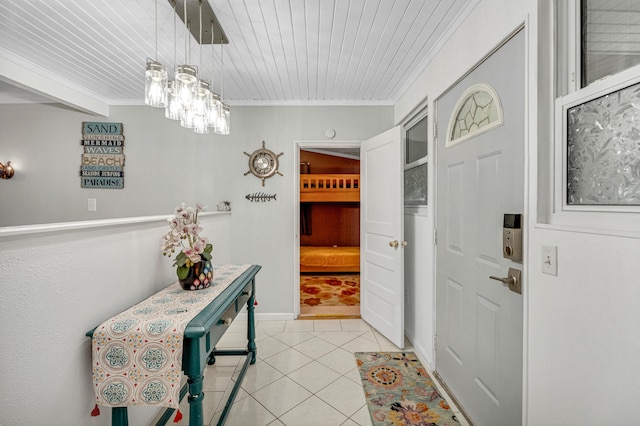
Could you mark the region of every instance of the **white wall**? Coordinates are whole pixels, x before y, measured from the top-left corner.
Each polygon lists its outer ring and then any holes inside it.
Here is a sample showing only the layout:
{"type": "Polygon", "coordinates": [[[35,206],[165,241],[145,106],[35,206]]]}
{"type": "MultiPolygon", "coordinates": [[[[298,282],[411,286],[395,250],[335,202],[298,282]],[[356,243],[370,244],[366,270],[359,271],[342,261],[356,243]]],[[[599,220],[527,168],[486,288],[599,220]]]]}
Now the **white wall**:
{"type": "Polygon", "coordinates": [[[294,178],[299,166],[294,163],[294,141],[326,141],[324,134],[326,128],[333,128],[336,132],[335,140],[364,140],[392,127],[392,107],[234,107],[232,111],[232,143],[225,145],[226,150],[217,166],[223,165],[230,176],[229,185],[224,194],[232,203],[232,258],[239,263],[255,263],[263,266],[257,281],[257,297],[259,304],[256,314],[261,319],[293,318],[294,306],[295,263],[300,261],[294,257],[294,243],[296,231],[294,227],[294,193],[300,189],[294,188],[294,178]],[[243,152],[251,153],[260,147],[264,139],[267,148],[277,154],[284,153],[279,159],[282,176],[277,175],[266,180],[263,188],[260,180],[252,175],[242,176],[248,169],[248,158],[243,152]],[[253,203],[245,199],[246,195],[255,192],[277,194],[277,201],[253,203]]]}
{"type": "MultiPolygon", "coordinates": [[[[0,375],[2,382],[0,389],[1,425],[110,425],[110,410],[102,408],[100,416],[93,418],[90,413],[95,404],[91,374],[91,340],[84,334],[107,319],[176,281],[175,271],[169,259],[163,257],[160,251],[160,238],[168,229],[166,221],[162,219],[139,224],[119,225],[0,237],[0,342],[0,375]]],[[[202,216],[203,233],[215,243],[214,256],[217,263],[229,263],[229,214],[202,216]]],[[[130,424],[147,424],[157,410],[135,408],[130,412],[130,424]]],[[[84,225],[97,225],[89,222],[84,225]]]]}
{"type": "Polygon", "coordinates": [[[637,232],[626,237],[610,236],[551,226],[540,225],[533,230],[529,256],[530,260],[528,355],[527,385],[528,397],[528,419],[530,425],[638,425],[638,398],[640,394],[640,279],[640,240],[637,232]],[[558,246],[558,277],[541,273],[542,260],[541,245],[558,246]]]}
{"type": "Polygon", "coordinates": [[[180,127],[178,122],[165,119],[163,109],[147,107],[110,107],[111,114],[108,118],[96,117],[70,110],[57,104],[22,104],[18,105],[0,105],[0,162],[11,161],[16,171],[14,178],[2,184],[3,201],[0,205],[0,226],[7,226],[163,214],[171,212],[177,203],[184,202],[191,204],[197,202],[214,207],[216,203],[215,192],[221,170],[213,166],[220,147],[230,140],[218,135],[199,135],[180,127]],[[105,189],[81,188],[79,174],[83,149],[81,145],[83,121],[123,122],[125,141],[124,189],[105,189]],[[97,212],[88,212],[87,198],[97,199],[97,212]],[[149,192],[162,190],[162,196],[149,196],[149,192]]]}
{"type": "MultiPolygon", "coordinates": [[[[546,44],[537,46],[538,6],[537,1],[521,0],[483,0],[448,42],[416,82],[395,106],[395,122],[402,122],[426,97],[433,112],[433,101],[520,24],[526,21],[528,25],[528,114],[529,129],[526,197],[528,204],[526,211],[528,240],[524,262],[525,274],[524,290],[525,316],[524,344],[523,425],[626,425],[637,424],[637,398],[640,393],[640,339],[640,292],[639,287],[640,265],[637,260],[640,252],[640,238],[637,229],[608,233],[537,223],[538,191],[549,194],[553,168],[548,157],[541,158],[542,163],[538,165],[538,150],[550,151],[549,143],[561,143],[537,132],[538,113],[553,111],[553,103],[539,93],[548,89],[538,86],[538,66],[551,55],[546,44]],[[555,277],[542,274],[541,245],[558,246],[559,275],[555,277]],[[548,105],[539,105],[544,100],[548,105]]],[[[405,237],[432,240],[431,228],[415,226],[417,234],[405,237]]],[[[416,332],[415,340],[425,348],[432,336],[416,332]]],[[[426,246],[416,257],[433,261],[426,246]]],[[[597,224],[598,228],[617,227],[613,220],[597,224]]],[[[433,275],[425,285],[433,292],[433,275]]],[[[541,222],[551,215],[540,214],[541,222]]],[[[416,330],[417,323],[406,327],[416,330]]]]}
{"type": "Polygon", "coordinates": [[[408,243],[404,250],[405,318],[405,334],[409,339],[427,368],[433,371],[433,342],[432,337],[435,333],[434,322],[434,298],[432,273],[434,269],[430,268],[434,254],[434,246],[431,239],[426,237],[433,231],[432,217],[422,213],[416,213],[411,209],[404,213],[404,240],[408,243]]]}
{"type": "MultiPolygon", "coordinates": [[[[84,334],[98,324],[172,283],[176,278],[170,261],[160,253],[160,237],[168,230],[166,220],[132,218],[128,224],[98,221],[80,222],[70,229],[68,224],[0,228],[0,339],[2,343],[0,351],[0,425],[110,425],[110,410],[103,409],[100,417],[89,417],[95,403],[91,381],[90,340],[84,334]],[[35,232],[42,227],[58,231],[35,232]]],[[[202,216],[203,233],[214,243],[214,263],[254,263],[264,266],[257,278],[258,317],[293,317],[294,230],[293,225],[294,140],[323,140],[325,128],[334,128],[339,139],[362,140],[392,127],[392,107],[232,107],[232,135],[193,140],[193,132],[167,127],[168,120],[149,107],[110,107],[113,115],[104,121],[125,121],[127,165],[125,187],[140,200],[136,214],[146,214],[145,208],[152,205],[156,214],[171,215],[177,203],[201,201],[213,210],[218,201],[231,200],[232,214],[213,214],[202,216]],[[270,178],[263,189],[256,177],[242,175],[249,169],[246,154],[260,147],[263,139],[275,153],[285,152],[280,158],[282,175],[270,178]],[[278,194],[278,200],[267,203],[250,203],[244,195],[261,191],[278,194]]],[[[21,136],[18,144],[1,135],[1,154],[17,159],[18,173],[13,181],[2,181],[2,204],[12,202],[11,214],[27,216],[37,224],[47,205],[82,220],[92,217],[86,213],[86,195],[79,187],[80,123],[92,117],[46,105],[1,106],[2,135],[21,136]],[[46,198],[47,202],[40,204],[31,198],[46,198]]],[[[131,199],[113,190],[96,191],[99,213],[104,211],[122,217],[131,199]]],[[[147,424],[157,411],[138,408],[130,410],[130,424],[147,424]]],[[[5,209],[0,217],[10,214],[5,209]]]]}

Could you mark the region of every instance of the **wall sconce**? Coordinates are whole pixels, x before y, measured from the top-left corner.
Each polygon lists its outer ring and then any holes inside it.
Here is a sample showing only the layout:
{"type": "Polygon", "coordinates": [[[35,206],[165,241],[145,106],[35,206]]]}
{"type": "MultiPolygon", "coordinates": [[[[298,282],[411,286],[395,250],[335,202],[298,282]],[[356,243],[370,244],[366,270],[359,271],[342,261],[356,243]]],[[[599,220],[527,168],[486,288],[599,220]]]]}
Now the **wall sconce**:
{"type": "Polygon", "coordinates": [[[8,161],[6,165],[6,166],[1,163],[0,164],[0,178],[5,179],[10,179],[13,177],[15,172],[14,169],[11,165],[11,161],[8,161]]]}

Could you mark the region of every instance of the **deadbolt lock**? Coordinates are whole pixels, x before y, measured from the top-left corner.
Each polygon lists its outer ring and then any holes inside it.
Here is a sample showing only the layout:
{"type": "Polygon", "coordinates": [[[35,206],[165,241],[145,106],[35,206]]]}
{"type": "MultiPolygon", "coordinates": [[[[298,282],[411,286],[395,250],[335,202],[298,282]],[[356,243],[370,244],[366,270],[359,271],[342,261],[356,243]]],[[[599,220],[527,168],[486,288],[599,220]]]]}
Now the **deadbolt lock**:
{"type": "Polygon", "coordinates": [[[522,258],[523,245],[522,240],[522,214],[504,214],[503,223],[503,257],[515,262],[520,262],[522,258]]]}

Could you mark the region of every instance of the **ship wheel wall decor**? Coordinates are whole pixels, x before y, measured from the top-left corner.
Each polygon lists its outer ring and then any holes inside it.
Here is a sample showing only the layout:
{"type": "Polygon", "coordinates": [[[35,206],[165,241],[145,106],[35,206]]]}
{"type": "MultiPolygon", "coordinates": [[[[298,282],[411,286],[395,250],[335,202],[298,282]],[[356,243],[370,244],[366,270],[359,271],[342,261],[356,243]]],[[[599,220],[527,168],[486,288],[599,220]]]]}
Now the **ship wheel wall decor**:
{"type": "Polygon", "coordinates": [[[262,141],[262,148],[255,151],[251,154],[245,152],[243,153],[249,157],[248,164],[250,169],[244,173],[245,176],[251,173],[262,181],[262,186],[265,186],[265,179],[269,178],[277,174],[283,177],[283,174],[278,171],[279,163],[279,157],[285,153],[276,154],[265,147],[265,141],[262,141]]]}

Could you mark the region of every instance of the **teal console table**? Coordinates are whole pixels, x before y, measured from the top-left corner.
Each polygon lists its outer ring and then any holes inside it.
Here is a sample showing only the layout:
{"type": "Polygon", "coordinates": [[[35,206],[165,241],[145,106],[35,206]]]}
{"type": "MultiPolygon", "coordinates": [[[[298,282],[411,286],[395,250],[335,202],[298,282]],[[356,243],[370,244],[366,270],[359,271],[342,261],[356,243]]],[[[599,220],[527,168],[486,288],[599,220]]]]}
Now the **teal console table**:
{"type": "MultiPolygon", "coordinates": [[[[189,413],[189,426],[204,426],[203,408],[203,377],[205,366],[214,364],[216,356],[245,356],[245,360],[217,424],[221,426],[225,423],[248,366],[256,362],[255,325],[254,305],[255,301],[255,276],[262,266],[252,265],[229,285],[226,289],[192,319],[186,327],[184,334],[182,362],[182,370],[188,376],[187,383],[180,393],[181,399],[188,391],[189,413]],[[248,317],[246,349],[235,349],[219,350],[215,347],[233,320],[241,310],[246,302],[248,317]]],[[[127,407],[112,407],[112,426],[128,426],[128,418],[127,407]]],[[[167,408],[156,425],[166,425],[175,410],[167,408]]],[[[85,334],[92,338],[95,328],[85,334]]]]}

